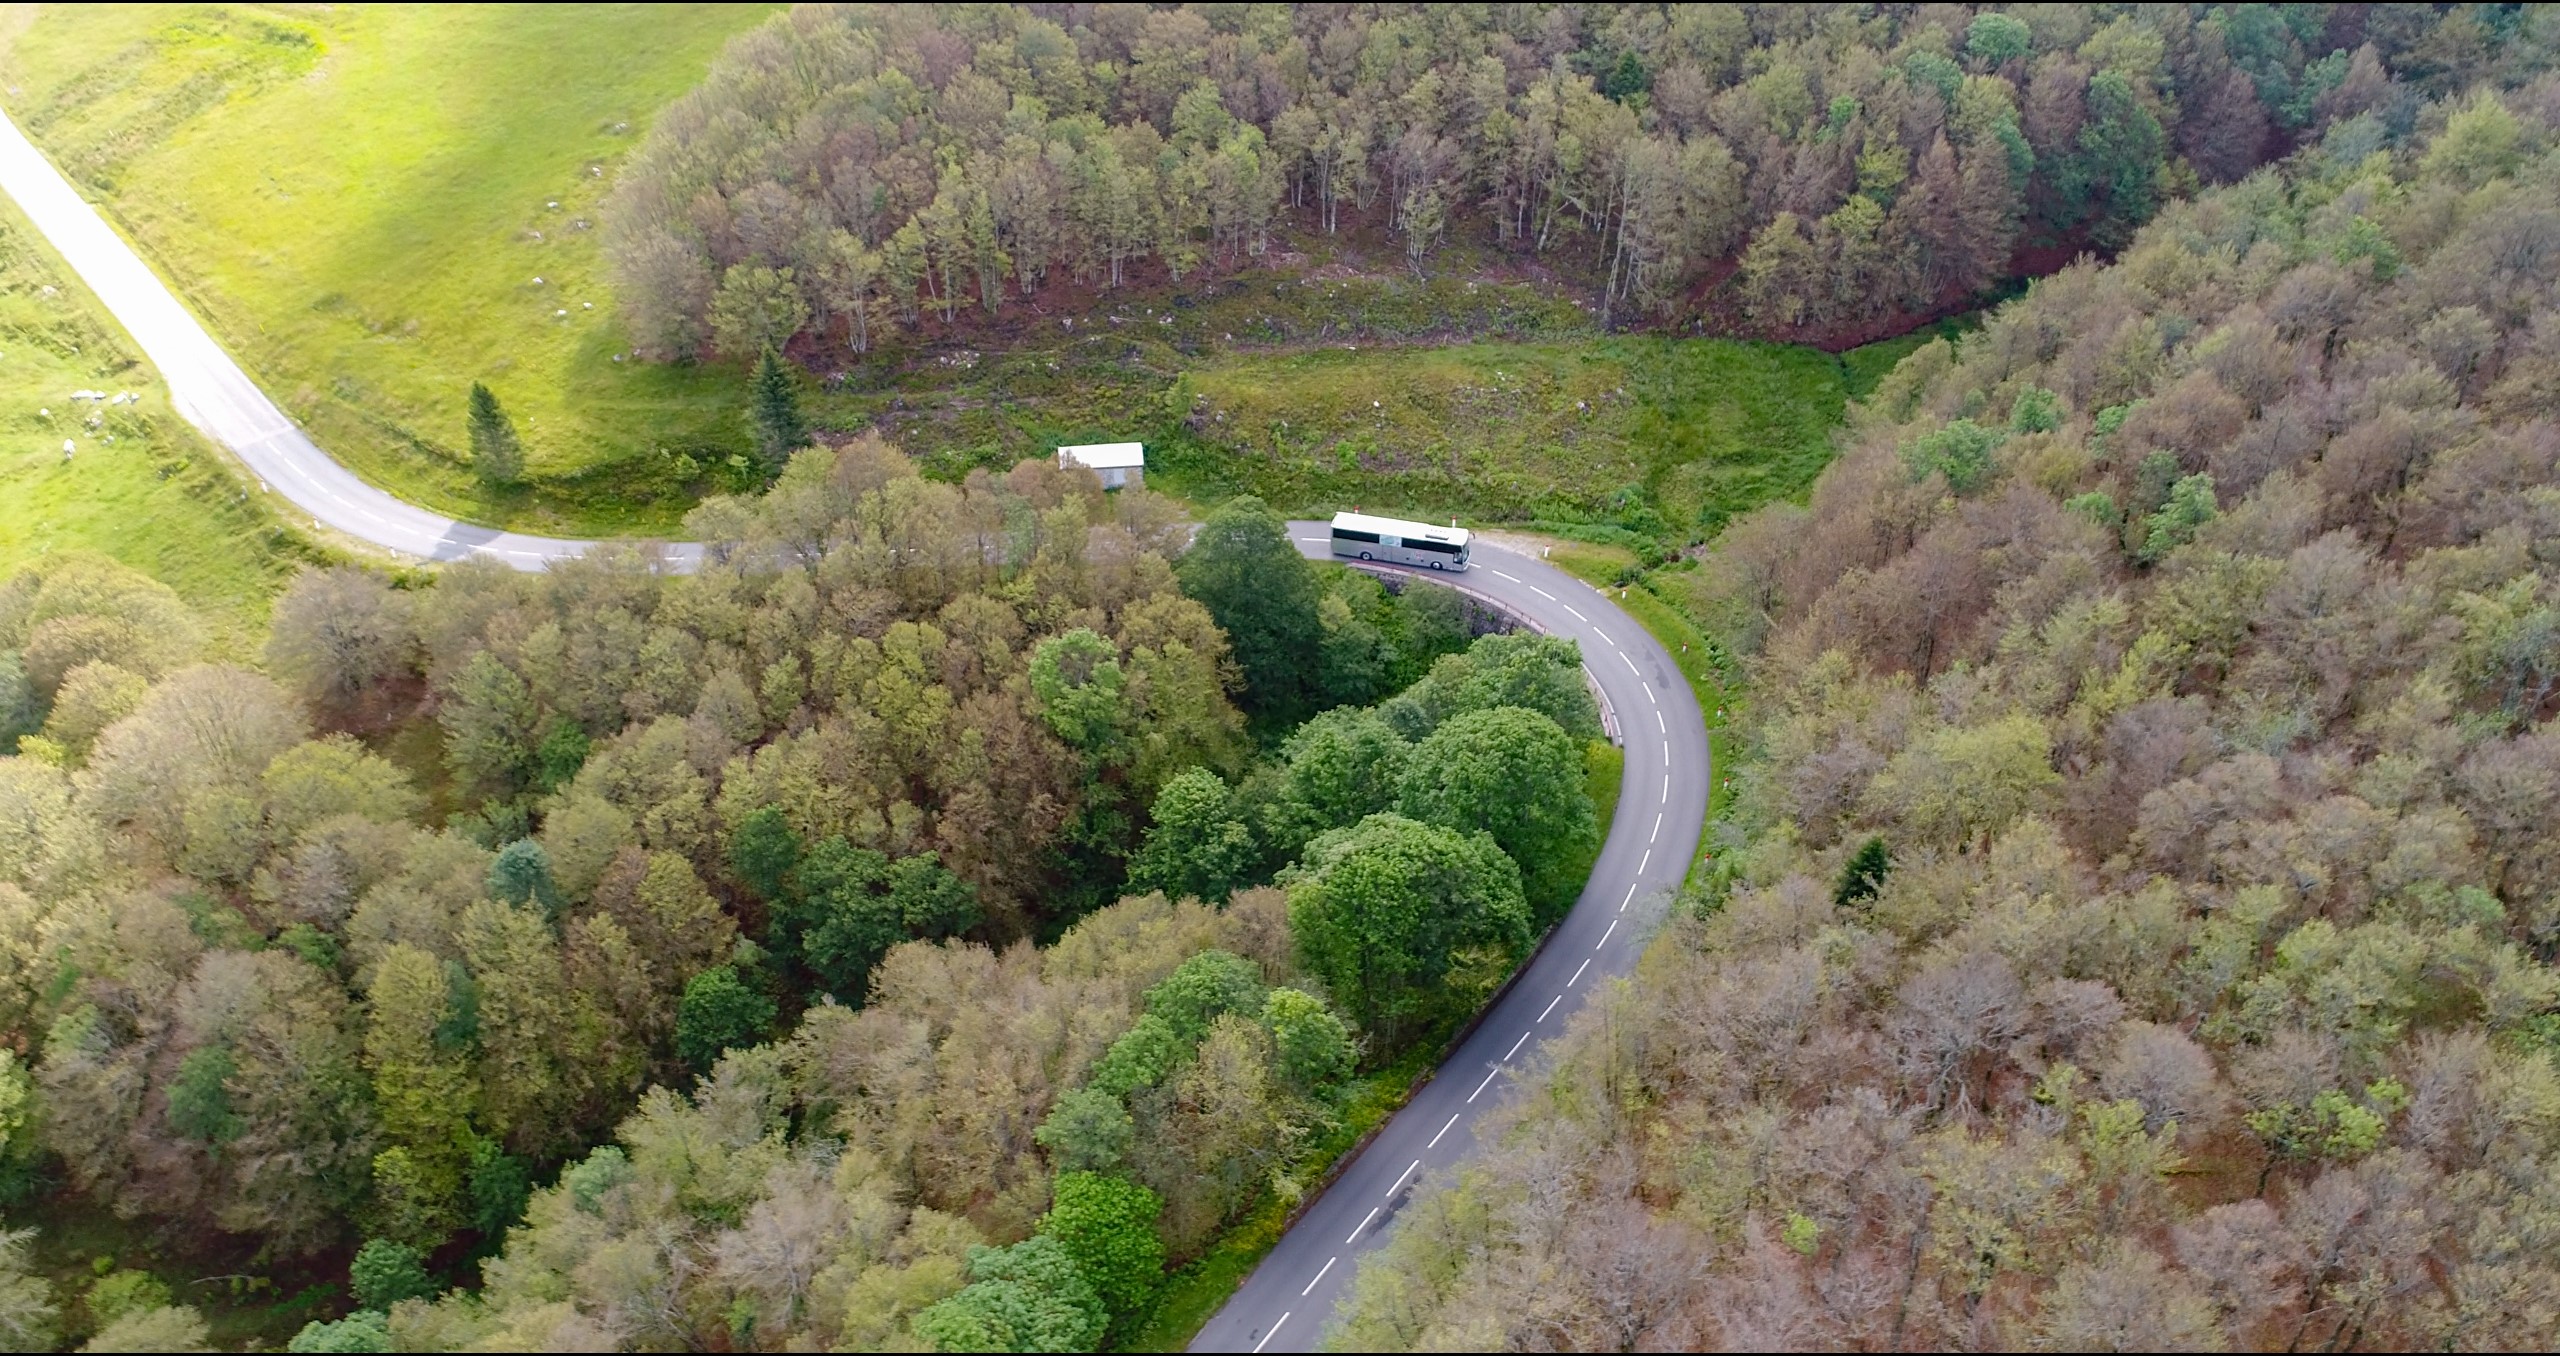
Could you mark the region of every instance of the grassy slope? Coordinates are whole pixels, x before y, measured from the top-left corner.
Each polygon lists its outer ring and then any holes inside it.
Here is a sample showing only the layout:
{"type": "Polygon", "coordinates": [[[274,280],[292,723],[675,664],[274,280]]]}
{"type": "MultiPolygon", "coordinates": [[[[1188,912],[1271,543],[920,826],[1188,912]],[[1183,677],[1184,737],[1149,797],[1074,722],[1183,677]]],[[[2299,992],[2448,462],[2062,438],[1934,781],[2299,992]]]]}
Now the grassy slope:
{"type": "Polygon", "coordinates": [[[315,554],[308,542],[282,526],[263,497],[247,491],[226,460],[169,410],[158,376],[135,356],[130,343],[11,203],[0,198],[0,578],[50,551],[102,551],[169,584],[211,624],[219,653],[239,658],[255,654],[269,601],[298,560],[315,554]],[[106,408],[95,431],[84,420],[101,406],[68,398],[81,389],[137,393],[138,404],[106,408]],[[76,453],[67,463],[60,452],[65,438],[75,441],[76,453]]]}
{"type": "Polygon", "coordinates": [[[1831,453],[1827,435],[1846,399],[1839,362],[1815,350],[1717,340],[1611,337],[1572,343],[1489,343],[1378,352],[1335,348],[1290,355],[1242,355],[1212,361],[1189,375],[1173,402],[1189,411],[1187,444],[1168,448],[1169,470],[1199,490],[1250,489],[1296,509],[1358,502],[1381,511],[1462,512],[1495,519],[1608,517],[1637,491],[1651,500],[1669,534],[1684,537],[1762,501],[1802,491],[1831,453]]]}
{"type": "Polygon", "coordinates": [[[637,143],[646,119],[697,81],[724,40],[761,19],[770,6],[354,6],[282,10],[223,6],[50,6],[0,54],[11,114],[143,244],[250,369],[330,448],[376,484],[447,512],[535,529],[663,531],[682,514],[657,453],[739,441],[735,374],[613,362],[622,348],[594,221],[610,165],[637,143]],[[537,477],[583,472],[588,479],[492,500],[474,485],[455,453],[464,446],[464,393],[475,378],[491,383],[525,432],[537,477]]]}

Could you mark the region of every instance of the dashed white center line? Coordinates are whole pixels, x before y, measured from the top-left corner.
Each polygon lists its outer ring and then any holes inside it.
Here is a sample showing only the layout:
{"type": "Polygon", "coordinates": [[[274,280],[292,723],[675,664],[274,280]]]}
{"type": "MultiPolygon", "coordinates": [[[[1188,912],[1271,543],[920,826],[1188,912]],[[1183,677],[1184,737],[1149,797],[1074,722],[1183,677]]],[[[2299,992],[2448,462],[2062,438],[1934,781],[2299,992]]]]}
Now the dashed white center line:
{"type": "Polygon", "coordinates": [[[1531,590],[1540,596],[1551,601],[1556,600],[1555,596],[1534,585],[1530,585],[1531,590]]]}
{"type": "Polygon", "coordinates": [[[1604,936],[1595,946],[1595,951],[1603,947],[1614,933],[1615,924],[1618,920],[1613,918],[1604,932],[1604,936]]]}
{"type": "Polygon", "coordinates": [[[1290,1312],[1284,1312],[1280,1318],[1256,1345],[1253,1349],[1253,1353],[1260,1353],[1271,1339],[1280,1329],[1291,1316],[1290,1312]]]}
{"type": "Polygon", "coordinates": [[[1577,969],[1572,977],[1568,979],[1566,988],[1571,988],[1590,963],[1587,958],[1577,969]]]}
{"type": "Polygon", "coordinates": [[[1521,581],[1518,578],[1496,569],[1492,569],[1488,567],[1489,572],[1507,581],[1517,583],[1521,581]]]}
{"type": "Polygon", "coordinates": [[[1559,992],[1550,1002],[1537,1021],[1542,1024],[1560,1002],[1563,995],[1559,992]]]}
{"type": "Polygon", "coordinates": [[[1667,723],[1663,714],[1657,709],[1656,713],[1657,719],[1658,731],[1667,734],[1667,723]]]}
{"type": "Polygon", "coordinates": [[[1614,646],[1614,642],[1606,633],[1606,632],[1595,626],[1594,631],[1604,643],[1614,646]]]}
{"type": "MultiPolygon", "coordinates": [[[[1658,700],[1648,684],[1643,689],[1650,703],[1658,705],[1658,700]]],[[[1660,716],[1658,710],[1656,715],[1660,716]]]]}
{"type": "Polygon", "coordinates": [[[1631,671],[1641,677],[1641,671],[1631,658],[1626,655],[1623,651],[1619,651],[1619,656],[1631,671]]]}
{"type": "Polygon", "coordinates": [[[1421,1165],[1418,1158],[1400,1175],[1385,1195],[1391,1200],[1400,1191],[1405,1183],[1421,1165]]]}
{"type": "Polygon", "coordinates": [[[1427,1145],[1426,1149],[1434,1148],[1460,1118],[1460,1114],[1454,1112],[1449,1120],[1427,1145]]]}
{"type": "Polygon", "coordinates": [[[1380,1212],[1380,1208],[1374,1207],[1369,1213],[1345,1240],[1346,1246],[1355,1239],[1380,1212]]]}
{"type": "Polygon", "coordinates": [[[1637,883],[1631,882],[1629,889],[1619,908],[1618,912],[1623,913],[1630,902],[1631,904],[1632,897],[1638,887],[1637,883]]]}
{"type": "Polygon", "coordinates": [[[1657,841],[1660,828],[1664,818],[1663,814],[1658,812],[1648,839],[1648,844],[1657,841]]]}
{"type": "Polygon", "coordinates": [[[1666,773],[1664,778],[1662,791],[1660,799],[1667,803],[1668,793],[1671,777],[1666,773]]]}
{"type": "Polygon", "coordinates": [[[1641,876],[1649,864],[1650,854],[1650,848],[1648,848],[1640,862],[1638,875],[1641,876]]]}
{"type": "Polygon", "coordinates": [[[1567,611],[1571,613],[1578,619],[1587,623],[1589,619],[1583,614],[1569,604],[1565,606],[1567,611]]]}
{"type": "Polygon", "coordinates": [[[1467,1100],[1468,1104],[1472,1103],[1501,1071],[1500,1067],[1499,1066],[1489,1071],[1485,1079],[1467,1100]]]}
{"type": "Polygon", "coordinates": [[[1525,1030],[1503,1058],[1506,1064],[1533,1033],[1525,1030]]]}
{"type": "Polygon", "coordinates": [[[1662,744],[1662,756],[1667,766],[1670,761],[1670,751],[1667,739],[1662,744]]]}
{"type": "Polygon", "coordinates": [[[1315,1286],[1329,1273],[1330,1268],[1338,1259],[1338,1255],[1329,1259],[1324,1266],[1302,1291],[1302,1298],[1307,1297],[1315,1286]]]}

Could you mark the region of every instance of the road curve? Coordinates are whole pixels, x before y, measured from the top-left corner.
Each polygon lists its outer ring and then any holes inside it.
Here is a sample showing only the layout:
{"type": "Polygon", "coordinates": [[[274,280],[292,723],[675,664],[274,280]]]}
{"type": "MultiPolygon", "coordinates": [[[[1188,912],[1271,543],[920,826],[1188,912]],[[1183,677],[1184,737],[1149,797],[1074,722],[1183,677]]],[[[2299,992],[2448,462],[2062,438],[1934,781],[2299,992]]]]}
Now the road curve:
{"type": "MultiPolygon", "coordinates": [[[[1305,1212],[1194,1341],[1192,1351],[1311,1351],[1319,1342],[1363,1254],[1385,1238],[1421,1180],[1474,1154],[1477,1117],[1509,1093],[1509,1075],[1556,1034],[1599,982],[1631,970],[1651,926],[1677,891],[1699,843],[1712,773],[1707,733],[1694,694],[1661,644],[1601,592],[1539,560],[1477,540],[1473,568],[1456,577],[1408,571],[1475,591],[1543,631],[1575,640],[1614,718],[1627,759],[1615,821],[1585,890],[1530,964],[1449,1059],[1305,1212]]],[[[1308,556],[1330,556],[1326,523],[1292,522],[1291,534],[1308,556]]]]}
{"type": "MultiPolygon", "coordinates": [[[[9,119],[0,115],[0,185],[142,348],[166,382],[177,413],[238,457],[262,488],[281,495],[315,523],[411,556],[446,562],[483,554],[520,569],[541,569],[550,561],[584,553],[594,542],[533,536],[467,524],[411,505],[369,485],[324,453],[260,389],[129,246],[9,119]]],[[[682,562],[699,552],[679,546],[670,550],[682,562]]]]}

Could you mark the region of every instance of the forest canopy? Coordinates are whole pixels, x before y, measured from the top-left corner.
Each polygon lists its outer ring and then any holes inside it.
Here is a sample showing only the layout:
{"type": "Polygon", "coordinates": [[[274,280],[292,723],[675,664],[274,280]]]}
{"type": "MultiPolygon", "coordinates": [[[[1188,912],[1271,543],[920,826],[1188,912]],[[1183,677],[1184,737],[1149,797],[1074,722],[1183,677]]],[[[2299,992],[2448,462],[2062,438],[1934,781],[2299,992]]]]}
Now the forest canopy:
{"type": "Polygon", "coordinates": [[[2357,5],[1898,7],[1768,5],[799,6],[732,42],[701,87],[668,109],[620,176],[604,216],[629,324],[644,356],[745,358],[793,341],[809,356],[863,351],[884,334],[973,311],[1053,313],[1096,291],[1235,269],[1348,233],[1378,232],[1417,270],[1448,239],[1559,270],[1592,289],[1607,319],[1714,322],[1764,337],[1883,336],[1898,318],[1952,309],[2036,259],[2121,246],[2168,201],[2225,182],[2362,114],[2405,137],[2423,97],[2534,67],[2550,41],[2535,7],[2469,7],[2449,16],[2357,5]]]}
{"type": "Polygon", "coordinates": [[[1734,522],[1681,585],[1752,675],[1740,793],[1711,835],[1717,879],[1485,1135],[1499,1147],[1415,1202],[1398,1237],[1360,1274],[1342,1348],[2506,1349],[2549,1346],[2560,1305],[2560,890],[2560,402],[2560,83],[2549,76],[2430,100],[2396,123],[2389,93],[2274,169],[2167,207],[2110,264],[2074,264],[1988,316],[1979,332],[1912,353],[1861,408],[1807,505],[1774,505],[1734,522]]]}

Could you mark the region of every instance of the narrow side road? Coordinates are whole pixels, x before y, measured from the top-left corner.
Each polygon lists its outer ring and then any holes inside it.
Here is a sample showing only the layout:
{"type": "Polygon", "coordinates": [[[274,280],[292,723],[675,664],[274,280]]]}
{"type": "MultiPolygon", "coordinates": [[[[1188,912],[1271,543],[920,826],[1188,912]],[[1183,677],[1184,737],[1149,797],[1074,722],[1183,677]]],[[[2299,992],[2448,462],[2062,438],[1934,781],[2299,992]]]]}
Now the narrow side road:
{"type": "MultiPolygon", "coordinates": [[[[166,381],[178,413],[240,459],[263,488],[285,497],[309,520],[404,554],[445,562],[483,554],[528,571],[591,549],[593,542],[522,535],[468,524],[405,503],[365,483],[322,451],[260,389],[92,206],[5,116],[0,116],[0,184],[136,341],[166,381]]],[[[669,548],[682,561],[690,561],[695,548],[669,548]]]]}
{"type": "MultiPolygon", "coordinates": [[[[1477,540],[1474,567],[1459,576],[1413,573],[1475,591],[1548,633],[1574,639],[1613,716],[1627,758],[1617,815],[1586,889],[1529,966],[1456,1052],[1302,1216],[1192,1344],[1193,1351],[1308,1351],[1319,1345],[1362,1256],[1387,1237],[1419,1182],[1480,1152],[1475,1130],[1482,1114],[1510,1094],[1510,1075],[1558,1033],[1597,983],[1630,971],[1654,922],[1678,890],[1699,842],[1712,774],[1707,733],[1692,691],[1661,644],[1602,593],[1538,560],[1477,540]]],[[[1303,553],[1324,559],[1331,551],[1327,524],[1293,521],[1290,531],[1303,553]]]]}

